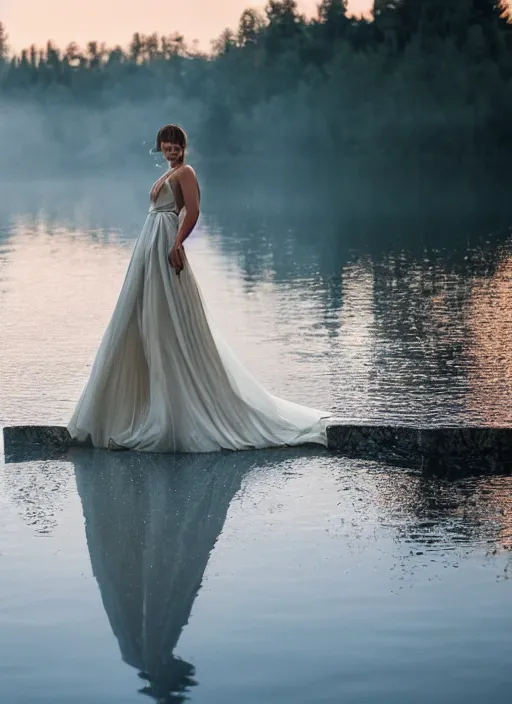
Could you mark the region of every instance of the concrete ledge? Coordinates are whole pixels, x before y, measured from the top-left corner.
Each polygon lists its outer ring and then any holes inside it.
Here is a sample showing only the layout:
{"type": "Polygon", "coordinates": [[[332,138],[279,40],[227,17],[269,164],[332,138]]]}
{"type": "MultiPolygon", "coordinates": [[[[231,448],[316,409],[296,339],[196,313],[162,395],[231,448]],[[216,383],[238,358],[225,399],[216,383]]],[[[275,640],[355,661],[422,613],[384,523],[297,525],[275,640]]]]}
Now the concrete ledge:
{"type": "Polygon", "coordinates": [[[53,445],[64,446],[69,446],[71,443],[71,437],[66,427],[60,426],[40,426],[29,425],[25,426],[12,426],[4,427],[3,431],[4,441],[5,445],[14,443],[17,444],[23,443],[32,444],[43,444],[49,446],[53,445]]]}
{"type": "MultiPolygon", "coordinates": [[[[347,457],[377,460],[387,463],[425,469],[443,467],[451,467],[457,470],[491,472],[512,471],[512,428],[472,427],[460,427],[424,428],[401,426],[359,425],[337,423],[327,427],[328,449],[347,457]]],[[[46,426],[28,425],[3,428],[5,458],[21,457],[30,453],[46,451],[57,452],[72,446],[91,447],[91,442],[81,443],[72,440],[66,428],[61,426],[46,426]]]]}
{"type": "Polygon", "coordinates": [[[476,427],[459,427],[423,428],[402,426],[352,425],[337,424],[327,427],[328,448],[349,457],[378,459],[382,461],[423,467],[441,465],[459,467],[480,467],[482,471],[509,471],[512,467],[512,428],[476,427]]]}
{"type": "Polygon", "coordinates": [[[4,454],[8,459],[14,456],[23,456],[28,451],[32,453],[37,450],[52,451],[61,451],[73,446],[92,447],[91,442],[81,443],[72,440],[67,428],[63,426],[48,426],[29,425],[25,426],[8,426],[3,428],[4,454]]]}

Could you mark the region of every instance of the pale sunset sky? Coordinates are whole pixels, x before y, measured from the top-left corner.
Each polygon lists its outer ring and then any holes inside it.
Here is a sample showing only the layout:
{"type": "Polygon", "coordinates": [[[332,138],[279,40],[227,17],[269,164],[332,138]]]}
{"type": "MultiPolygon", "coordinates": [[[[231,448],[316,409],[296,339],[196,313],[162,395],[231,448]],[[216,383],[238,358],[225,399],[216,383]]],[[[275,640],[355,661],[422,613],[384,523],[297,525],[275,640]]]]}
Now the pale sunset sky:
{"type": "MultiPolygon", "coordinates": [[[[237,26],[239,16],[246,7],[264,8],[266,1],[252,0],[42,0],[0,0],[0,19],[7,28],[11,50],[17,52],[33,43],[40,46],[50,39],[62,49],[72,40],[83,46],[90,40],[104,41],[109,45],[119,44],[126,46],[135,30],[145,34],[156,31],[160,34],[182,33],[188,42],[198,39],[201,49],[209,49],[211,40],[219,36],[224,28],[237,26]]],[[[349,0],[349,11],[354,14],[366,13],[372,5],[372,0],[349,0]]],[[[298,0],[299,10],[309,15],[316,14],[317,0],[298,0]]]]}

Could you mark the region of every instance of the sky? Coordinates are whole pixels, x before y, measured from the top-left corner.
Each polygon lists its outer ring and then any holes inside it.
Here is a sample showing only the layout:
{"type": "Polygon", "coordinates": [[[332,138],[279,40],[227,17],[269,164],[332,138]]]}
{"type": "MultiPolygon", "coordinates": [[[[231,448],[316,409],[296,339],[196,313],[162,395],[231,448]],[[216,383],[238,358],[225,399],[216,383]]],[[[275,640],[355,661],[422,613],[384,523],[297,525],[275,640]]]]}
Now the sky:
{"type": "MultiPolygon", "coordinates": [[[[225,27],[236,27],[241,14],[246,7],[263,8],[267,1],[255,0],[85,0],[79,2],[67,0],[0,0],[0,20],[6,25],[11,50],[16,52],[33,44],[43,46],[49,38],[62,49],[73,40],[83,47],[90,40],[104,41],[109,45],[127,45],[134,32],[168,34],[179,31],[190,44],[196,39],[202,49],[209,49],[211,40],[217,38],[225,27]]],[[[349,0],[349,11],[355,15],[368,11],[372,4],[372,0],[349,0]]],[[[309,15],[315,14],[319,0],[298,0],[300,10],[309,15]]]]}

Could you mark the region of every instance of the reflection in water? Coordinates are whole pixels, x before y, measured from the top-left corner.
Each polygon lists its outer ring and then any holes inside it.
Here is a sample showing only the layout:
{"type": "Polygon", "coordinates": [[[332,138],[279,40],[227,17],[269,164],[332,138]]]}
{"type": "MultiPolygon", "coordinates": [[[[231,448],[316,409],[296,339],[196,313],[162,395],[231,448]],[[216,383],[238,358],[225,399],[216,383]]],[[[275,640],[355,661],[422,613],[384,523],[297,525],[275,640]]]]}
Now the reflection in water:
{"type": "MultiPolygon", "coordinates": [[[[97,702],[136,697],[137,688],[160,703],[182,702],[187,695],[204,701],[256,701],[286,702],[308,700],[338,701],[341,693],[349,701],[416,701],[414,693],[428,691],[430,677],[438,683],[431,701],[456,701],[458,693],[473,692],[474,684],[465,677],[470,666],[481,686],[475,701],[486,701],[481,691],[505,692],[509,650],[507,598],[510,585],[496,584],[512,576],[509,555],[495,555],[512,547],[512,477],[484,476],[445,479],[337,457],[325,451],[274,451],[188,456],[141,455],[75,449],[66,454],[68,477],[73,469],[82,506],[89,557],[105,611],[121,655],[130,668],[122,668],[115,641],[104,638],[108,624],[84,564],[88,558],[76,527],[76,501],[69,502],[62,529],[44,542],[46,553],[63,554],[43,567],[38,541],[20,531],[24,544],[2,540],[4,619],[14,635],[12,649],[15,673],[28,666],[31,677],[12,677],[6,693],[22,699],[31,686],[59,687],[70,701],[85,690],[97,702]],[[76,632],[58,645],[64,619],[80,632],[80,657],[67,645],[76,641],[76,632]],[[48,624],[55,630],[55,646],[44,659],[36,646],[46,648],[48,624]],[[44,575],[48,601],[33,574],[44,575]],[[21,637],[19,642],[11,612],[18,613],[21,637]],[[209,577],[208,587],[193,606],[202,582],[209,577]],[[222,538],[212,564],[210,556],[220,534],[222,538]],[[22,583],[25,599],[11,587],[22,583]],[[133,685],[135,671],[145,682],[133,685]],[[199,694],[189,692],[199,682],[199,694]],[[192,614],[192,625],[183,631],[192,614]]],[[[59,518],[55,508],[67,488],[61,484],[36,493],[21,492],[23,502],[37,502],[39,512],[59,518]]],[[[10,485],[6,498],[16,501],[19,483],[10,485]]],[[[6,468],[22,476],[23,463],[6,468]]]]}
{"type": "Polygon", "coordinates": [[[93,572],[98,582],[104,607],[119,645],[123,660],[136,669],[148,683],[143,691],[161,702],[181,701],[178,695],[194,684],[194,667],[173,654],[183,628],[187,623],[212,550],[222,530],[230,503],[240,488],[244,477],[251,469],[295,456],[293,451],[274,452],[218,453],[211,455],[153,455],[147,456],[78,450],[70,451],[70,458],[75,467],[77,485],[83,508],[87,541],[93,572]]]}
{"type": "Polygon", "coordinates": [[[472,289],[468,307],[469,369],[469,390],[467,403],[472,412],[479,421],[486,424],[498,426],[510,426],[512,422],[512,257],[507,251],[492,276],[476,281],[472,289]]]}
{"type": "Polygon", "coordinates": [[[495,192],[492,207],[481,208],[474,197],[476,185],[487,189],[486,181],[440,185],[440,181],[429,182],[426,173],[417,184],[418,200],[404,198],[411,184],[401,184],[396,192],[401,198],[387,198],[385,178],[378,186],[385,190],[363,215],[350,197],[339,203],[327,214],[309,206],[307,199],[296,198],[266,207],[256,198],[242,208],[243,198],[235,198],[235,206],[222,210],[220,198],[210,204],[209,229],[217,233],[218,247],[238,262],[249,290],[254,295],[271,280],[276,294],[288,300],[288,310],[300,310],[298,301],[305,299],[315,303],[316,329],[298,330],[306,345],[322,325],[328,331],[326,344],[334,390],[333,408],[336,415],[351,420],[424,424],[465,424],[479,421],[479,412],[465,403],[469,385],[467,354],[470,300],[473,287],[493,276],[512,244],[509,230],[512,214],[495,192]]]}
{"type": "Polygon", "coordinates": [[[337,330],[332,325],[329,332],[330,348],[329,358],[332,377],[338,377],[338,399],[347,398],[358,399],[359,403],[354,409],[348,421],[358,422],[375,416],[378,411],[379,402],[375,393],[376,385],[375,360],[376,356],[375,335],[375,315],[373,302],[375,281],[372,264],[368,260],[345,265],[339,278],[343,283],[343,305],[336,313],[337,330]]]}
{"type": "Polygon", "coordinates": [[[462,474],[449,478],[389,469],[377,472],[372,488],[372,502],[384,512],[383,523],[389,521],[394,527],[398,541],[421,547],[427,552],[441,553],[462,548],[473,550],[479,546],[490,552],[501,550],[512,550],[512,476],[466,476],[462,474]]]}
{"type": "Polygon", "coordinates": [[[93,177],[53,178],[44,178],[28,183],[25,177],[22,181],[10,180],[0,181],[0,226],[24,218],[28,221],[44,222],[48,229],[86,232],[121,231],[128,237],[138,234],[147,201],[149,190],[148,184],[161,174],[149,169],[146,171],[131,173],[129,178],[122,178],[115,172],[93,177]]]}
{"type": "MultiPolygon", "coordinates": [[[[511,423],[507,325],[512,240],[503,223],[507,214],[503,202],[480,212],[471,198],[470,184],[466,184],[449,208],[450,192],[440,194],[423,180],[413,209],[386,197],[368,202],[356,196],[334,204],[329,213],[304,197],[305,182],[283,198],[280,191],[233,184],[205,177],[202,223],[186,245],[211,314],[242,361],[271,392],[306,405],[325,408],[347,421],[434,425],[480,423],[507,424],[511,423]],[[429,209],[433,190],[447,209],[429,209]],[[423,198],[426,207],[416,211],[423,198]]],[[[143,221],[152,171],[127,179],[114,173],[102,179],[32,184],[30,202],[13,194],[0,202],[0,299],[2,376],[0,380],[0,423],[65,423],[71,413],[120,290],[134,241],[143,221]]]]}
{"type": "Polygon", "coordinates": [[[39,535],[50,535],[58,524],[58,516],[63,509],[67,499],[72,490],[72,468],[68,461],[63,461],[52,459],[32,459],[19,457],[16,462],[0,464],[0,495],[4,495],[16,508],[19,514],[27,525],[39,535]]]}
{"type": "Polygon", "coordinates": [[[63,422],[69,413],[69,408],[77,394],[76,375],[86,376],[95,351],[112,310],[126,266],[127,247],[119,243],[114,233],[95,233],[58,228],[44,218],[32,221],[27,218],[18,218],[13,222],[8,239],[9,247],[3,263],[0,258],[0,318],[3,324],[0,339],[0,358],[2,362],[2,374],[0,380],[0,422],[8,425],[24,422],[37,422],[47,424],[63,422]]]}
{"type": "Polygon", "coordinates": [[[461,355],[465,342],[465,304],[475,271],[468,268],[463,276],[457,269],[457,265],[437,252],[425,252],[423,257],[412,259],[404,252],[384,255],[375,262],[375,308],[377,347],[376,367],[379,371],[378,377],[379,395],[389,398],[390,410],[395,405],[395,413],[404,401],[422,410],[422,424],[436,424],[438,420],[437,403],[442,398],[446,424],[458,424],[466,422],[464,398],[466,387],[466,372],[465,361],[461,355]],[[392,391],[400,387],[400,396],[392,391]]]}

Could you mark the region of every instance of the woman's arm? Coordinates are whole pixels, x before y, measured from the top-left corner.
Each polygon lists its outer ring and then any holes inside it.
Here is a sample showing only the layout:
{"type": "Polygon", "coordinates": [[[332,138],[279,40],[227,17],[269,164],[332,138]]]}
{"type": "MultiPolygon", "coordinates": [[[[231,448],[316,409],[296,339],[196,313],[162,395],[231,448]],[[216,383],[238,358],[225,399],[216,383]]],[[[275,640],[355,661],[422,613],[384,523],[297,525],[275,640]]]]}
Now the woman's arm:
{"type": "Polygon", "coordinates": [[[182,191],[185,211],[185,216],[179,228],[176,241],[177,246],[181,246],[185,240],[193,230],[197,222],[200,213],[199,190],[196,175],[192,167],[188,165],[184,165],[179,171],[177,175],[177,179],[182,191]]]}
{"type": "Polygon", "coordinates": [[[185,261],[183,243],[195,227],[199,216],[199,188],[194,170],[190,166],[186,165],[179,169],[177,176],[177,180],[180,187],[183,198],[183,208],[185,208],[185,216],[179,228],[174,246],[169,253],[169,261],[171,265],[175,270],[177,275],[182,271],[185,261]]]}

